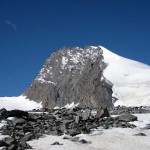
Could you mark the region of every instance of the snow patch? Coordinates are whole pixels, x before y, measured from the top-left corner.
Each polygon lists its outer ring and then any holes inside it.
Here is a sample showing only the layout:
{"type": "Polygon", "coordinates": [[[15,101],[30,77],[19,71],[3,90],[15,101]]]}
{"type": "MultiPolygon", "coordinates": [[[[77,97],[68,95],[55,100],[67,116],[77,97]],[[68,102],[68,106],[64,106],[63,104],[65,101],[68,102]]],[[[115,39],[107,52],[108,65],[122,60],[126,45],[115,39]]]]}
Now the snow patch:
{"type": "Polygon", "coordinates": [[[62,69],[64,69],[68,61],[68,58],[63,56],[62,59],[62,69]]]}
{"type": "Polygon", "coordinates": [[[17,97],[0,97],[0,109],[5,108],[8,110],[12,110],[16,109],[21,110],[27,110],[38,109],[42,107],[41,103],[37,103],[34,101],[28,99],[27,100],[25,96],[19,96],[17,97]]]}

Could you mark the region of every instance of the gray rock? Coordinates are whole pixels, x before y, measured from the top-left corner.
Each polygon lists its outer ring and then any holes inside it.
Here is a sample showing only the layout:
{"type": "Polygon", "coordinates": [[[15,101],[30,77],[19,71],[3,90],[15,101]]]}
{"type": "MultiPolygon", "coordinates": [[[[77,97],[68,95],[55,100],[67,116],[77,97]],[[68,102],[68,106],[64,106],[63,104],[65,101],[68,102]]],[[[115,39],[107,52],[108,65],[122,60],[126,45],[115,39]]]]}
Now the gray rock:
{"type": "Polygon", "coordinates": [[[91,110],[90,109],[85,109],[82,113],[81,117],[82,115],[82,120],[86,120],[89,119],[91,112],[91,110]]]}
{"type": "Polygon", "coordinates": [[[64,125],[66,125],[74,121],[75,120],[64,120],[62,121],[64,125]]]}
{"type": "Polygon", "coordinates": [[[50,145],[64,145],[62,144],[57,141],[52,144],[50,145]]]}
{"type": "Polygon", "coordinates": [[[66,125],[63,124],[58,127],[59,129],[59,131],[63,132],[61,133],[66,133],[66,125]]]}
{"type": "Polygon", "coordinates": [[[25,141],[25,142],[30,140],[34,138],[34,134],[30,132],[26,134],[21,140],[21,141],[25,141]]]}
{"type": "Polygon", "coordinates": [[[8,146],[12,146],[11,145],[16,143],[16,140],[13,138],[9,139],[6,139],[5,142],[8,146]]]}
{"type": "Polygon", "coordinates": [[[81,139],[79,142],[83,144],[91,144],[91,141],[86,141],[85,139],[81,139]]]}
{"type": "Polygon", "coordinates": [[[110,116],[107,108],[99,107],[101,108],[98,108],[96,113],[95,118],[98,119],[106,117],[109,117],[110,116]]]}
{"type": "Polygon", "coordinates": [[[95,128],[98,127],[98,124],[93,124],[95,123],[90,124],[86,123],[86,127],[87,131],[91,131],[90,130],[95,128]]]}
{"type": "Polygon", "coordinates": [[[78,142],[79,141],[79,137],[72,137],[71,140],[73,142],[78,142]]]}
{"type": "Polygon", "coordinates": [[[49,135],[58,135],[58,131],[56,130],[52,130],[54,131],[50,131],[46,134],[49,135]]]}
{"type": "Polygon", "coordinates": [[[80,120],[80,116],[78,115],[76,116],[75,117],[75,123],[78,124],[80,120]]]}
{"type": "Polygon", "coordinates": [[[139,132],[141,133],[135,134],[133,135],[135,136],[146,136],[146,134],[139,132]]]}
{"type": "Polygon", "coordinates": [[[69,129],[71,130],[67,130],[69,135],[74,136],[79,135],[77,134],[81,134],[81,131],[73,129],[69,129]]]}
{"type": "Polygon", "coordinates": [[[146,129],[146,130],[150,129],[150,124],[148,125],[147,125],[143,128],[141,129],[146,129]]]}
{"type": "Polygon", "coordinates": [[[17,149],[17,145],[13,144],[7,149],[10,150],[16,150],[17,149]]]}
{"type": "Polygon", "coordinates": [[[3,135],[11,135],[12,134],[12,130],[8,129],[3,129],[1,133],[3,135]]]}
{"type": "Polygon", "coordinates": [[[21,125],[27,122],[26,121],[26,120],[22,118],[17,118],[19,119],[16,119],[12,121],[14,125],[21,125]]]}
{"type": "Polygon", "coordinates": [[[119,121],[131,122],[132,121],[137,121],[137,117],[133,115],[127,113],[127,114],[120,115],[119,117],[119,121]]]}
{"type": "Polygon", "coordinates": [[[20,148],[23,149],[32,149],[32,148],[29,144],[24,141],[21,141],[19,144],[20,148]]]}
{"type": "Polygon", "coordinates": [[[0,140],[0,147],[2,147],[7,146],[6,142],[4,140],[0,140]]]}
{"type": "Polygon", "coordinates": [[[105,79],[101,80],[103,77],[103,71],[107,65],[103,61],[103,52],[100,47],[94,48],[89,46],[82,49],[77,47],[73,48],[63,48],[56,52],[52,54],[50,58],[47,59],[43,67],[36,78],[32,83],[30,87],[22,94],[28,97],[27,98],[40,102],[42,101],[43,108],[54,108],[56,105],[61,107],[69,103],[73,102],[78,103],[83,107],[87,106],[90,107],[104,106],[111,107],[112,105],[112,83],[111,83],[105,79]]]}
{"type": "Polygon", "coordinates": [[[28,117],[29,113],[28,115],[28,112],[20,110],[15,110],[7,111],[6,109],[2,111],[1,114],[2,118],[7,119],[5,118],[11,117],[15,117],[22,118],[24,116],[28,117]]]}

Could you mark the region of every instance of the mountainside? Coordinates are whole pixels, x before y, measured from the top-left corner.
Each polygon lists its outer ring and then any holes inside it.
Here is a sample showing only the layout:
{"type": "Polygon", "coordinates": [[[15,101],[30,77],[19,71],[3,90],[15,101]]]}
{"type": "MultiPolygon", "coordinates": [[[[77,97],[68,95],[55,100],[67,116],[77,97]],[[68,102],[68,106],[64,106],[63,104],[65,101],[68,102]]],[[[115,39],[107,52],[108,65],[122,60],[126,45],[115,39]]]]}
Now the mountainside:
{"type": "Polygon", "coordinates": [[[57,52],[53,53],[50,58],[47,59],[43,67],[36,78],[32,83],[30,87],[22,94],[30,99],[34,100],[38,102],[42,101],[42,106],[48,108],[52,108],[56,106],[63,106],[69,103],[73,102],[78,103],[82,106],[96,107],[99,106],[105,106],[109,107],[112,106],[112,86],[109,82],[104,79],[103,75],[103,71],[106,67],[106,65],[103,61],[102,49],[99,47],[94,47],[90,46],[83,49],[78,47],[72,48],[65,48],[61,49],[57,52]]]}
{"type": "Polygon", "coordinates": [[[104,76],[114,84],[113,87],[113,96],[117,97],[118,99],[119,100],[115,102],[115,105],[137,106],[142,106],[140,105],[146,106],[150,106],[150,66],[143,64],[139,62],[124,58],[115,54],[111,52],[105,48],[101,46],[102,51],[103,49],[104,62],[106,62],[108,66],[107,67],[104,72],[104,76]]]}
{"type": "Polygon", "coordinates": [[[113,89],[113,97],[116,97],[113,101],[115,106],[119,105],[134,106],[150,106],[150,66],[128,59],[124,58],[113,53],[105,48],[101,46],[90,46],[83,49],[78,47],[72,48],[64,48],[55,53],[52,54],[50,58],[47,59],[43,67],[39,73],[37,77],[33,82],[31,86],[23,94],[28,98],[36,101],[37,102],[43,102],[43,107],[48,107],[63,106],[71,102],[80,103],[80,105],[85,106],[95,107],[101,105],[112,106],[112,99],[111,95],[113,89]]]}

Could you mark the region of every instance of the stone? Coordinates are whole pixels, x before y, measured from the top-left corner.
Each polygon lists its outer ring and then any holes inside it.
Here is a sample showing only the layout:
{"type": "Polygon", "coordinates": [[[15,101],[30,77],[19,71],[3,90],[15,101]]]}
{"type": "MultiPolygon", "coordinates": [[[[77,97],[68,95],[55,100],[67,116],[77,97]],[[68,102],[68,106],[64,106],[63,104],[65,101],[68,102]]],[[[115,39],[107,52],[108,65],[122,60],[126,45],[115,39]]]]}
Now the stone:
{"type": "Polygon", "coordinates": [[[24,141],[21,141],[19,144],[19,146],[23,149],[32,149],[32,148],[29,144],[24,141]]]}
{"type": "Polygon", "coordinates": [[[28,112],[20,110],[13,110],[9,111],[5,110],[1,112],[1,114],[2,118],[7,119],[5,118],[11,117],[15,117],[22,118],[24,116],[28,117],[29,113],[28,115],[28,112]]]}
{"type": "MultiPolygon", "coordinates": [[[[7,124],[0,129],[2,134],[8,135],[10,136],[9,138],[5,138],[4,142],[0,141],[2,146],[6,146],[9,148],[18,150],[25,149],[31,149],[30,144],[29,146],[26,142],[31,140],[40,138],[43,134],[60,136],[64,134],[65,133],[68,138],[65,138],[75,142],[79,142],[79,137],[75,135],[77,135],[82,133],[84,134],[88,134],[90,133],[98,127],[100,127],[104,129],[108,129],[112,127],[129,128],[133,128],[136,126],[126,122],[127,120],[125,116],[123,119],[120,119],[120,116],[116,117],[108,117],[109,115],[109,111],[108,113],[104,113],[106,109],[105,107],[101,107],[103,113],[99,113],[98,120],[94,115],[94,110],[96,109],[93,110],[89,108],[78,108],[70,110],[64,108],[57,111],[54,118],[53,113],[56,110],[52,110],[48,113],[42,113],[30,112],[30,116],[22,116],[22,118],[17,118],[16,120],[12,120],[6,119],[7,124]],[[85,113],[83,118],[82,116],[82,112],[85,113]],[[77,116],[79,117],[77,121],[77,116]],[[102,115],[104,116],[106,117],[102,117],[102,115]],[[16,123],[13,122],[16,121],[16,123]]],[[[92,142],[84,140],[80,142],[91,144],[90,143],[92,142]]],[[[129,116],[130,120],[133,120],[133,117],[129,116]]],[[[139,134],[140,137],[143,134],[139,134]]],[[[131,111],[131,108],[128,109],[131,111]]]]}
{"type": "Polygon", "coordinates": [[[16,144],[17,143],[15,139],[13,138],[9,139],[7,139],[6,138],[5,143],[9,146],[13,144],[16,144]]]}
{"type": "Polygon", "coordinates": [[[146,129],[146,130],[150,129],[150,124],[148,125],[147,125],[143,128],[141,129],[146,129]]]}
{"type": "Polygon", "coordinates": [[[141,133],[135,134],[133,135],[135,136],[146,136],[146,134],[139,132],[141,133]]]}
{"type": "Polygon", "coordinates": [[[109,112],[107,108],[100,107],[99,109],[98,107],[95,117],[97,119],[106,117],[110,117],[109,112]]]}
{"type": "Polygon", "coordinates": [[[57,141],[52,144],[50,145],[64,145],[62,144],[61,144],[57,141]]]}
{"type": "Polygon", "coordinates": [[[0,147],[2,147],[7,146],[6,142],[4,140],[0,140],[0,147]]]}
{"type": "Polygon", "coordinates": [[[49,135],[59,135],[58,131],[56,130],[52,130],[54,131],[50,131],[46,134],[49,135]]]}
{"type": "Polygon", "coordinates": [[[30,140],[34,138],[34,134],[30,132],[26,134],[21,140],[21,141],[25,141],[25,142],[30,140]]]}
{"type": "Polygon", "coordinates": [[[7,149],[10,150],[16,150],[17,149],[17,145],[13,144],[7,149]]]}
{"type": "Polygon", "coordinates": [[[91,110],[90,109],[87,109],[83,110],[83,111],[81,115],[82,116],[82,120],[85,120],[89,119],[91,112],[91,110]]]}
{"type": "Polygon", "coordinates": [[[3,135],[11,135],[12,134],[12,130],[4,129],[3,129],[1,133],[3,135]]]}
{"type": "Polygon", "coordinates": [[[98,127],[98,124],[93,124],[95,123],[90,124],[86,123],[86,127],[87,131],[91,132],[90,131],[90,130],[95,128],[98,127]]]}
{"type": "Polygon", "coordinates": [[[16,119],[12,121],[14,125],[21,125],[27,122],[26,121],[26,120],[22,118],[17,118],[19,119],[16,119]]]}
{"type": "Polygon", "coordinates": [[[66,125],[72,123],[70,122],[74,122],[74,120],[62,120],[63,124],[66,125]]]}
{"type": "Polygon", "coordinates": [[[22,131],[18,131],[14,134],[16,134],[16,138],[17,136],[20,140],[20,137],[22,137],[26,134],[22,131]]]}
{"type": "Polygon", "coordinates": [[[106,124],[104,124],[103,127],[105,129],[109,129],[110,126],[106,124]]]}
{"type": "Polygon", "coordinates": [[[61,133],[66,133],[66,125],[63,124],[58,127],[59,131],[63,132],[61,133]]]}
{"type": "Polygon", "coordinates": [[[72,137],[71,140],[73,142],[78,142],[79,141],[79,137],[72,137]]]}
{"type": "Polygon", "coordinates": [[[72,136],[77,136],[75,135],[81,134],[81,131],[73,129],[69,129],[71,130],[67,130],[67,133],[72,136]]]}
{"type": "Polygon", "coordinates": [[[76,116],[75,117],[75,123],[78,124],[80,120],[80,116],[78,115],[76,116]]]}
{"type": "Polygon", "coordinates": [[[119,117],[119,121],[129,122],[136,121],[137,121],[137,117],[133,115],[127,113],[127,114],[120,115],[119,117]]]}
{"type": "Polygon", "coordinates": [[[79,142],[83,144],[87,144],[89,142],[84,139],[81,139],[79,142]]]}

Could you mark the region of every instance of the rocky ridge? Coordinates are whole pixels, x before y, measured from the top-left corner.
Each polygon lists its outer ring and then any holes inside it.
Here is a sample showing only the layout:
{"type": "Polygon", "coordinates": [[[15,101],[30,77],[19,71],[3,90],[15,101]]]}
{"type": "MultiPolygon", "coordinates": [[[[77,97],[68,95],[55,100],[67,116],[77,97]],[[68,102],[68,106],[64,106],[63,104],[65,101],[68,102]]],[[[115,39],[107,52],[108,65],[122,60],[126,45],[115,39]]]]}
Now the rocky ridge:
{"type": "Polygon", "coordinates": [[[70,48],[63,48],[58,51],[53,53],[46,61],[43,67],[36,78],[32,83],[30,87],[22,94],[31,100],[35,100],[37,102],[42,102],[43,108],[53,108],[56,106],[63,106],[67,104],[73,102],[78,103],[85,108],[86,106],[91,107],[103,106],[112,107],[112,84],[103,77],[103,71],[106,67],[106,65],[103,61],[103,52],[101,47],[88,46],[82,49],[78,47],[70,48]]]}

